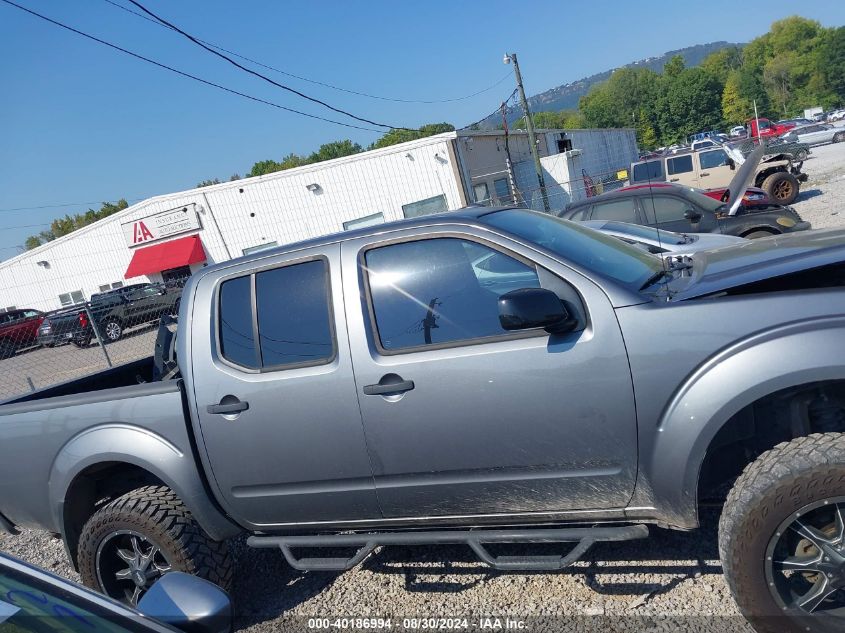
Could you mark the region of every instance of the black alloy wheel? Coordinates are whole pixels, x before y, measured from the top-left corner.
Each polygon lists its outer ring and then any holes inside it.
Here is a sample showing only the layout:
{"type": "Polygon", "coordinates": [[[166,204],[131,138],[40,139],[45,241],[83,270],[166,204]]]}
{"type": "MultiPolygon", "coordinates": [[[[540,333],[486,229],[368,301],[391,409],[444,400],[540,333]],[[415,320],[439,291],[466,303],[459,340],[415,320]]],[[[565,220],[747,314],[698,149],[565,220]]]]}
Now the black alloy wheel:
{"type": "Polygon", "coordinates": [[[101,542],[96,554],[96,565],[98,580],[101,590],[114,599],[137,607],[138,601],[154,582],[173,567],[158,545],[140,533],[130,530],[118,530],[109,535],[101,542]]]}

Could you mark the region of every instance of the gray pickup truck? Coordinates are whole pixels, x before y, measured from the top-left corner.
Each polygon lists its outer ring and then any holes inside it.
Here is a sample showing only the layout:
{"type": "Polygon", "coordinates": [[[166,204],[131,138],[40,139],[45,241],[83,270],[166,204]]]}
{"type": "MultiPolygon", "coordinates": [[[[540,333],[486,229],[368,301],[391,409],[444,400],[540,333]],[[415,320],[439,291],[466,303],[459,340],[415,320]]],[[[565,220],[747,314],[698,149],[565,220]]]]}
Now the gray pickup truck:
{"type": "Polygon", "coordinates": [[[0,406],[0,528],[36,527],[59,534],[86,584],[132,604],[168,570],[188,571],[227,587],[233,575],[225,540],[247,531],[249,546],[278,548],[296,569],[334,570],[351,568],[380,545],[466,543],[486,563],[498,569],[560,570],[597,542],[644,538],[650,526],[686,530],[698,527],[701,501],[724,500],[719,542],[726,577],[739,606],[759,631],[842,630],[845,595],[845,232],[828,230],[768,238],[668,261],[580,225],[522,209],[473,208],[320,238],[215,265],[195,274],[184,289],[173,361],[145,360],[17,398],[0,406]],[[497,556],[501,542],[574,543],[566,555],[497,556]]]}

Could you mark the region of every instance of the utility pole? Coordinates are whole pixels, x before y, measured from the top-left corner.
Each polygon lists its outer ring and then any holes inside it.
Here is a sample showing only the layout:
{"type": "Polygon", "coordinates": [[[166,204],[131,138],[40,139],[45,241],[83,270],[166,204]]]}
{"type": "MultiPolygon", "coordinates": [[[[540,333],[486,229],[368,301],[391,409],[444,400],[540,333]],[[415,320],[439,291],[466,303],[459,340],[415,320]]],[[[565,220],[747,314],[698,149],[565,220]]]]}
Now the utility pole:
{"type": "Polygon", "coordinates": [[[505,53],[503,61],[506,64],[513,63],[518,92],[522,107],[525,117],[529,143],[534,162],[543,202],[545,212],[550,213],[550,208],[541,165],[536,143],[536,139],[532,120],[524,90],[523,84],[516,53],[505,53]]]}

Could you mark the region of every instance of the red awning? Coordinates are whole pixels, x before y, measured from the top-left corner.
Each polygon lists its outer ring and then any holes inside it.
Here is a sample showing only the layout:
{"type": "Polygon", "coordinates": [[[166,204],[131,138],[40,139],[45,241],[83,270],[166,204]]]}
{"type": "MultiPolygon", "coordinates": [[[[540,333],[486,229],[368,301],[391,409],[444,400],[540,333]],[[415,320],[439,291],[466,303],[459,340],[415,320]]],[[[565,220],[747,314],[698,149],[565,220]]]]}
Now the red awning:
{"type": "Polygon", "coordinates": [[[199,235],[194,235],[135,250],[130,263],[124,276],[127,279],[205,261],[206,257],[199,235]]]}

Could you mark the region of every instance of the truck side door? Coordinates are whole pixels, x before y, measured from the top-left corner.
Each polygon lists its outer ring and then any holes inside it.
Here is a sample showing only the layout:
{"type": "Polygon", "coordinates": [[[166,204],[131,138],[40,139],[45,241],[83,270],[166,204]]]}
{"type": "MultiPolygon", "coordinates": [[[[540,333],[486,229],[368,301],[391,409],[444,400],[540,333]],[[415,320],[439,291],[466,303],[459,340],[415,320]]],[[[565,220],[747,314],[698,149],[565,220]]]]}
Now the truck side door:
{"type": "Polygon", "coordinates": [[[636,424],[631,378],[620,330],[608,298],[592,282],[544,257],[534,261],[510,241],[492,243],[487,232],[467,228],[467,233],[430,233],[367,237],[343,242],[344,286],[357,389],[380,505],[387,518],[569,511],[624,506],[632,493],[636,470],[636,424]],[[583,320],[579,331],[553,336],[541,329],[516,333],[503,331],[498,318],[498,296],[517,287],[547,287],[567,299],[583,320]],[[494,268],[498,277],[482,274],[494,268]],[[489,263],[480,272],[477,262],[489,263]]]}
{"type": "Polygon", "coordinates": [[[381,515],[376,501],[371,468],[365,445],[346,331],[341,284],[339,245],[267,257],[234,265],[203,277],[196,286],[192,308],[191,349],[193,397],[204,453],[223,506],[241,522],[253,528],[304,522],[378,519],[381,515]]]}
{"type": "Polygon", "coordinates": [[[697,152],[696,157],[700,187],[706,189],[729,186],[732,179],[736,172],[732,167],[726,152],[721,148],[697,152]]]}
{"type": "Polygon", "coordinates": [[[693,155],[690,153],[673,156],[666,159],[667,178],[669,182],[695,187],[700,186],[697,172],[693,160],[693,155]]]}

